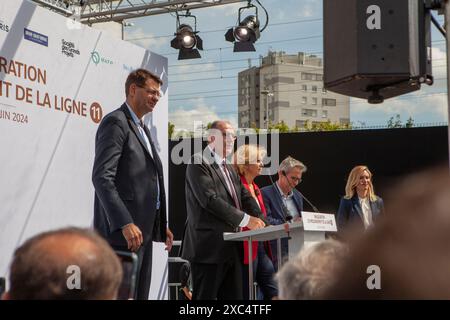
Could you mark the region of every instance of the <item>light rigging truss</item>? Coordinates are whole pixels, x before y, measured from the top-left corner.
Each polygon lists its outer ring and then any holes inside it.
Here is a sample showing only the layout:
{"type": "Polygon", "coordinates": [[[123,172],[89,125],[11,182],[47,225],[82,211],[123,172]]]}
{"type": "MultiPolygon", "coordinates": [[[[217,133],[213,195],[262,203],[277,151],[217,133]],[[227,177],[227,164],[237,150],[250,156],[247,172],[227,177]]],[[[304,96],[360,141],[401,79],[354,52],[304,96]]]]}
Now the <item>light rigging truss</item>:
{"type": "Polygon", "coordinates": [[[81,23],[91,25],[97,23],[101,23],[113,21],[117,22],[121,22],[125,20],[141,17],[161,14],[165,14],[173,12],[197,9],[225,5],[233,3],[244,2],[247,0],[198,0],[194,1],[186,0],[32,0],[36,3],[66,16],[77,16],[81,23]]]}

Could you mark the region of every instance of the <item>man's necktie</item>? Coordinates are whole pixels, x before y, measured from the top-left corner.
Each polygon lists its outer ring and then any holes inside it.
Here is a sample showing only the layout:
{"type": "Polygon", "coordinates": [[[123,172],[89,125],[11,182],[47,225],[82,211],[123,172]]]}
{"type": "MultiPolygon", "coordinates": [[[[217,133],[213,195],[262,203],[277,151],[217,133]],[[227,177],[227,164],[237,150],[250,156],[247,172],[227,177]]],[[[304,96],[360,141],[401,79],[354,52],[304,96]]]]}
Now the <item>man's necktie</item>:
{"type": "Polygon", "coordinates": [[[234,185],[232,181],[231,176],[229,172],[226,164],[226,160],[225,159],[222,163],[223,169],[225,173],[225,176],[227,180],[231,190],[230,189],[232,197],[235,203],[236,208],[240,209],[240,206],[238,198],[235,190],[234,185]]]}

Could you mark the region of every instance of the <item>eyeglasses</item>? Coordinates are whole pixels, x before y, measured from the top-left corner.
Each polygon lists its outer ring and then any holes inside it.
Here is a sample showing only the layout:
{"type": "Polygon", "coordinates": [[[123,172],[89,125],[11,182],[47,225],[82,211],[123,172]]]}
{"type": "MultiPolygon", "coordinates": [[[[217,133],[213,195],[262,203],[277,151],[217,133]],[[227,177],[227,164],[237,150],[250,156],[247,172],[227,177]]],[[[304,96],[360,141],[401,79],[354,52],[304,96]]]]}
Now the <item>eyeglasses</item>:
{"type": "Polygon", "coordinates": [[[152,89],[137,85],[137,87],[139,87],[145,90],[146,93],[150,95],[157,96],[155,97],[159,98],[163,95],[162,94],[160,90],[152,89]]]}
{"type": "Polygon", "coordinates": [[[302,178],[299,178],[294,176],[290,176],[287,178],[290,178],[293,182],[297,183],[297,184],[302,182],[302,178]]]}
{"type": "Polygon", "coordinates": [[[237,139],[236,135],[235,135],[231,133],[222,133],[222,135],[226,140],[233,141],[237,139]]]}

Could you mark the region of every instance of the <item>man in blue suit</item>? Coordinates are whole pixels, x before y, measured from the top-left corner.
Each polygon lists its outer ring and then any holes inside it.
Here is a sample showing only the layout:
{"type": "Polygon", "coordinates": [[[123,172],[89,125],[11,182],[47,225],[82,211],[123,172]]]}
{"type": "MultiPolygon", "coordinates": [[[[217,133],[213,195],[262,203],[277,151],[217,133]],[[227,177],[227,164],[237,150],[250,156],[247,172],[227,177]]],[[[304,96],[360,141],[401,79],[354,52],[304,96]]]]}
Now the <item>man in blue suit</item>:
{"type": "Polygon", "coordinates": [[[154,144],[149,129],[143,122],[144,115],[152,112],[161,96],[160,90],[162,82],[159,77],[144,69],[139,69],[130,73],[125,84],[126,101],[122,106],[104,117],[97,131],[95,143],[95,157],[92,178],[95,189],[94,216],[94,227],[107,241],[115,250],[136,252],[138,260],[137,283],[135,297],[140,300],[147,300],[149,294],[152,265],[152,250],[153,242],[165,242],[166,250],[170,251],[173,243],[173,235],[167,225],[165,192],[162,163],[154,144]]]}
{"type": "MultiPolygon", "coordinates": [[[[303,209],[303,201],[300,192],[294,188],[301,182],[303,173],[307,171],[307,167],[301,162],[289,156],[281,162],[278,172],[278,180],[274,183],[261,189],[267,213],[267,219],[271,225],[277,225],[292,221],[299,221],[301,218],[301,212],[303,209]]],[[[288,253],[288,239],[281,239],[281,252],[282,260],[287,259],[288,253]]],[[[271,241],[272,254],[275,270],[278,266],[277,255],[277,248],[276,241],[271,241]]]]}

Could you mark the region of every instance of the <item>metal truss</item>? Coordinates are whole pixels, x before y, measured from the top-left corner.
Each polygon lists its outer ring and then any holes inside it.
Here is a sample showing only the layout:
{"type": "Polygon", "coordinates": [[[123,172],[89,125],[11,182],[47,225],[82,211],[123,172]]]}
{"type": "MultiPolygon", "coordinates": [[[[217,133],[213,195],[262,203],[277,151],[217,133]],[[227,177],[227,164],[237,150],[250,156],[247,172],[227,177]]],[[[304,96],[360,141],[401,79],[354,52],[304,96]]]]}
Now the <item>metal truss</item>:
{"type": "Polygon", "coordinates": [[[153,0],[61,0],[33,0],[33,1],[54,11],[56,11],[66,16],[71,16],[76,15],[82,23],[90,25],[97,23],[101,23],[113,21],[118,22],[122,22],[126,20],[141,17],[197,9],[249,1],[247,0],[153,0]]]}
{"type": "Polygon", "coordinates": [[[74,14],[73,3],[75,1],[69,0],[31,0],[34,2],[53,11],[57,12],[66,16],[70,16],[74,14]]]}

